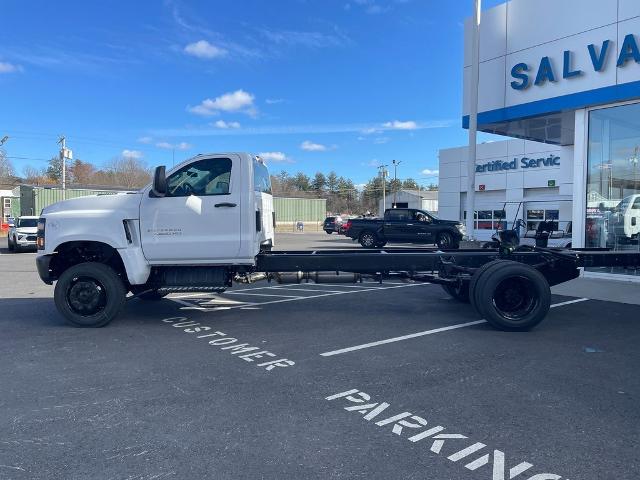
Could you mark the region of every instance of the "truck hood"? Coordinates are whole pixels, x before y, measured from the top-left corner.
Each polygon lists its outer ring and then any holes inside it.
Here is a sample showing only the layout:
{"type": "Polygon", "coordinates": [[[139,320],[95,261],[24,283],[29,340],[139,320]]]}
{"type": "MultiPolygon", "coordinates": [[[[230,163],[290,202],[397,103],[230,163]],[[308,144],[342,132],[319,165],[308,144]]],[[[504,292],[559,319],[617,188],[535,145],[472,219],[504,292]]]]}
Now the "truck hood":
{"type": "Polygon", "coordinates": [[[37,232],[37,227],[19,227],[15,229],[15,230],[17,234],[36,234],[37,232]]]}
{"type": "Polygon", "coordinates": [[[446,220],[438,219],[437,223],[441,225],[461,225],[463,224],[459,221],[451,220],[446,220]]]}
{"type": "Polygon", "coordinates": [[[115,214],[121,218],[126,219],[137,219],[139,216],[139,207],[142,196],[142,192],[128,192],[126,193],[104,194],[82,197],[61,201],[44,208],[42,212],[43,215],[63,215],[67,213],[72,215],[77,214],[97,214],[95,215],[115,214]]]}

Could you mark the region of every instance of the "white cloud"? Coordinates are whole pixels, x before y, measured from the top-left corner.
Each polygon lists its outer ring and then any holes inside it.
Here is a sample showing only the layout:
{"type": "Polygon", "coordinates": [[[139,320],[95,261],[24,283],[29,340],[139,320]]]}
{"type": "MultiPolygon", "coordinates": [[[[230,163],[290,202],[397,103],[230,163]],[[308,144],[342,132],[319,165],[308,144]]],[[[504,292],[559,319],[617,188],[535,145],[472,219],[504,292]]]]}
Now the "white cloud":
{"type": "Polygon", "coordinates": [[[414,130],[419,128],[415,121],[403,121],[393,120],[395,121],[383,123],[383,125],[386,129],[403,130],[414,130]]]}
{"type": "Polygon", "coordinates": [[[428,169],[429,168],[422,170],[421,173],[426,176],[436,176],[439,174],[439,170],[435,169],[436,170],[428,169]]]}
{"type": "Polygon", "coordinates": [[[257,155],[267,162],[282,163],[293,163],[293,161],[282,152],[277,151],[275,152],[262,152],[257,155]]]}
{"type": "MultiPolygon", "coordinates": [[[[210,126],[212,128],[204,128],[200,126],[178,128],[160,129],[150,132],[159,137],[197,137],[243,135],[312,135],[332,133],[363,133],[371,128],[375,132],[390,130],[380,126],[376,127],[369,124],[319,124],[297,125],[284,124],[286,125],[267,125],[255,127],[244,127],[240,129],[221,129],[210,126]]],[[[447,128],[458,125],[459,119],[450,119],[446,120],[438,120],[424,121],[417,124],[417,130],[447,128]]]]}
{"type": "Polygon", "coordinates": [[[226,56],[229,52],[223,48],[214,45],[205,40],[201,40],[196,42],[189,44],[185,46],[184,51],[186,54],[200,58],[206,59],[210,59],[222,57],[226,56]]]}
{"type": "Polygon", "coordinates": [[[23,70],[22,66],[5,62],[0,62],[0,74],[7,73],[12,73],[19,72],[23,71],[23,70]]]}
{"type": "Polygon", "coordinates": [[[257,113],[254,103],[255,96],[240,89],[233,92],[226,93],[213,99],[208,98],[204,100],[198,105],[192,107],[188,107],[188,111],[199,115],[208,116],[212,116],[217,114],[221,111],[228,112],[241,112],[254,117],[257,113]]]}
{"type": "Polygon", "coordinates": [[[390,139],[387,137],[377,137],[379,138],[375,138],[373,142],[375,144],[383,144],[388,143],[390,139]]]}
{"type": "Polygon", "coordinates": [[[269,99],[269,98],[265,100],[266,105],[267,104],[279,104],[284,102],[284,99],[280,98],[269,99]]]}
{"type": "Polygon", "coordinates": [[[155,146],[162,149],[174,150],[187,150],[192,148],[193,146],[192,145],[185,142],[181,142],[176,144],[172,144],[167,142],[158,142],[155,146]]]}
{"type": "Polygon", "coordinates": [[[329,148],[327,146],[309,141],[308,140],[303,142],[300,146],[301,149],[307,151],[325,151],[329,148]]]}
{"type": "Polygon", "coordinates": [[[146,144],[150,144],[153,140],[153,138],[148,136],[142,136],[144,137],[140,137],[136,140],[140,143],[146,144]]]}
{"type": "Polygon", "coordinates": [[[142,151],[125,149],[121,153],[122,156],[128,158],[139,159],[143,157],[143,153],[141,152],[142,151]]]}
{"type": "Polygon", "coordinates": [[[235,121],[227,122],[223,120],[217,120],[213,125],[218,128],[225,129],[230,129],[228,128],[236,129],[241,127],[240,123],[235,121]]]}

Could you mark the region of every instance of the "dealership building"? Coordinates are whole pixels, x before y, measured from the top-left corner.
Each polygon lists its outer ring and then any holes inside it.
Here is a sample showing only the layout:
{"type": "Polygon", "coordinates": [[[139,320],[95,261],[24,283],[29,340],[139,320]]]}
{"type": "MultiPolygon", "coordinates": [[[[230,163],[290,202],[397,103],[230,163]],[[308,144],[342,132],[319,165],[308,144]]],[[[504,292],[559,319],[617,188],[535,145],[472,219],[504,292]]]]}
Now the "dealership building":
{"type": "MultiPolygon", "coordinates": [[[[534,230],[542,220],[556,225],[556,237],[565,236],[573,247],[607,247],[618,250],[639,250],[640,219],[640,0],[511,0],[482,12],[479,40],[478,130],[511,138],[503,141],[480,144],[477,150],[475,191],[475,237],[485,240],[497,226],[511,223],[517,218],[525,222],[527,230],[534,230]]],[[[440,151],[439,215],[445,218],[465,218],[467,175],[466,147],[440,151]]],[[[472,50],[472,20],[467,20],[465,30],[463,127],[468,128],[469,96],[472,50]]],[[[640,271],[598,269],[585,274],[594,275],[640,277],[640,271]]]]}

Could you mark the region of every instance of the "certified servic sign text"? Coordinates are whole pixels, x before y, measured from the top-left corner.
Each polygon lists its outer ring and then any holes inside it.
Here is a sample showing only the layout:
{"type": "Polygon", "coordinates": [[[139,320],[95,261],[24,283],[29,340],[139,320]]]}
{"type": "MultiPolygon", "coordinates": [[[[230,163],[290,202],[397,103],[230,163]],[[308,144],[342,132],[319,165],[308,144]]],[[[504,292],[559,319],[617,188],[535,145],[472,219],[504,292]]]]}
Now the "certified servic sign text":
{"type": "MultiPolygon", "coordinates": [[[[524,90],[531,86],[531,80],[535,86],[541,86],[547,82],[557,82],[562,74],[562,79],[571,79],[587,74],[579,65],[574,65],[573,51],[565,50],[563,55],[561,72],[559,67],[554,64],[554,60],[547,56],[543,57],[537,66],[532,66],[526,63],[518,63],[511,68],[511,75],[514,79],[511,83],[511,87],[516,90],[524,90]]],[[[588,69],[592,68],[594,72],[600,72],[607,68],[612,49],[612,40],[604,40],[601,45],[590,44],[586,47],[591,61],[590,65],[581,67],[588,69]]],[[[625,67],[630,61],[640,64],[640,49],[634,34],[628,34],[624,38],[621,46],[617,53],[616,67],[621,68],[625,67]]]]}
{"type": "Polygon", "coordinates": [[[535,158],[523,157],[519,159],[515,158],[511,162],[499,160],[492,161],[482,164],[476,165],[476,172],[478,173],[508,170],[514,170],[519,167],[524,169],[546,167],[556,167],[560,166],[560,157],[555,155],[549,155],[548,157],[542,158],[535,158]]]}

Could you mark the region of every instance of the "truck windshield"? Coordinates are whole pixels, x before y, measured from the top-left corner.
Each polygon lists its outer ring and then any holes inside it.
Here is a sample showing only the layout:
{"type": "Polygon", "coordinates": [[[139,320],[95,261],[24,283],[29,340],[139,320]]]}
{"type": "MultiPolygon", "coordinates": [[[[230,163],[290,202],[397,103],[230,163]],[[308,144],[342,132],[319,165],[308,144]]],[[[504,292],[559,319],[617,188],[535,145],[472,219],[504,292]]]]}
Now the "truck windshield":
{"type": "Polygon", "coordinates": [[[37,224],[38,220],[36,219],[19,219],[17,223],[17,227],[28,228],[37,227],[37,224]]]}

